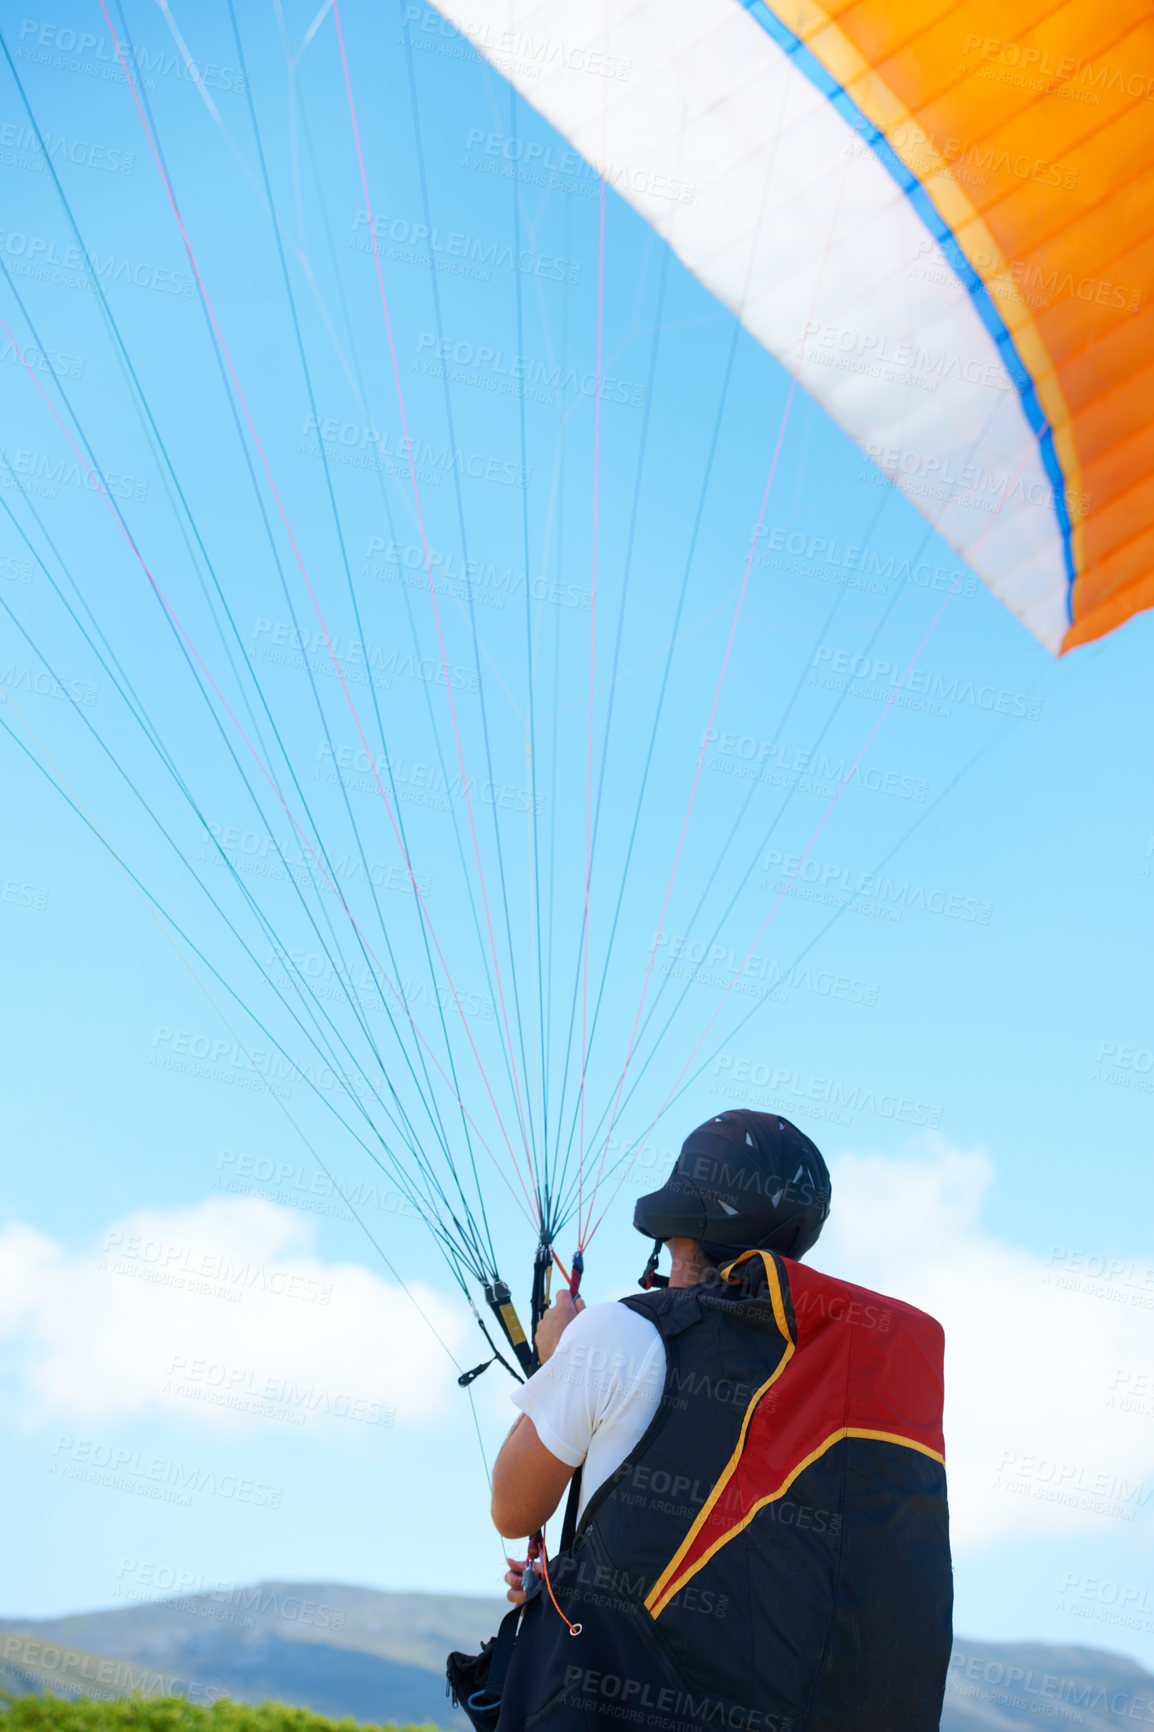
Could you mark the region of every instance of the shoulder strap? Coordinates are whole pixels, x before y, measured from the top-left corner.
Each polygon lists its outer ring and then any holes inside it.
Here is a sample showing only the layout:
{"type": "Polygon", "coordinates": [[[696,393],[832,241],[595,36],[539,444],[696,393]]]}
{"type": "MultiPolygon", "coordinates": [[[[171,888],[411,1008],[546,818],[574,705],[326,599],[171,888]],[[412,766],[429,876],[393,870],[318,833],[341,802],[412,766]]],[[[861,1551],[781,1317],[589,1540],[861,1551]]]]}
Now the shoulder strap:
{"type": "Polygon", "coordinates": [[[619,1302],[653,1324],[665,1340],[677,1335],[701,1321],[702,1311],[698,1295],[700,1289],[663,1287],[623,1297],[619,1302]]]}
{"type": "Polygon", "coordinates": [[[580,1503],[580,1492],[583,1468],[579,1465],[570,1482],[559,1549],[562,1552],[567,1552],[573,1544],[577,1525],[577,1514],[580,1503]]]}
{"type": "Polygon", "coordinates": [[[522,1607],[514,1606],[502,1619],[491,1653],[491,1658],[484,1684],[484,1691],[491,1697],[500,1698],[512,1654],[522,1607]]]}

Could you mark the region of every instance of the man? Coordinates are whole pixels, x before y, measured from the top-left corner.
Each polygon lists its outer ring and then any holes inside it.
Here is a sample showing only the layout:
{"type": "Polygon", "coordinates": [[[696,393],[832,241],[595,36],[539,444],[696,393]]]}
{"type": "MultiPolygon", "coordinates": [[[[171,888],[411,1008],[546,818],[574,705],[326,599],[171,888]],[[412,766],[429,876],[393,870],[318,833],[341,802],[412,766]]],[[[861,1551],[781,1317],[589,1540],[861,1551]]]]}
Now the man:
{"type": "Polygon", "coordinates": [[[830,1182],[821,1153],[795,1126],[775,1115],[735,1110],[692,1132],[665,1187],[638,1202],[634,1224],[655,1241],[648,1279],[662,1242],[673,1252],[669,1283],[618,1303],[585,1308],[562,1295],[538,1327],[541,1368],[513,1398],[523,1411],[494,1465],[492,1514],[502,1535],[533,1534],[552,1515],[579,1467],[560,1549],[543,1574],[510,1569],[510,1600],[527,1601],[501,1692],[499,1732],[583,1732],[621,1722],[676,1732],[715,1726],[762,1732],[933,1732],[938,1726],[949,1654],[952,1598],[942,1438],[942,1331],[915,1308],[811,1271],[799,1261],[816,1241],[829,1210],[830,1182]]]}

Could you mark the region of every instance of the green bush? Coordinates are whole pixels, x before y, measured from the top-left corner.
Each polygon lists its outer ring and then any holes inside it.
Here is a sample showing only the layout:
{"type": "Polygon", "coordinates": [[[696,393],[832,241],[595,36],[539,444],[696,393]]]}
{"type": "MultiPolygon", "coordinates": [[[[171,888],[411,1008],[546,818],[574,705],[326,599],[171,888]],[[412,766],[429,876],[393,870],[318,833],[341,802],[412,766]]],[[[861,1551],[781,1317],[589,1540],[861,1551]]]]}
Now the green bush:
{"type": "MultiPolygon", "coordinates": [[[[12,1695],[0,1690],[0,1732],[374,1732],[350,1718],[332,1720],[303,1708],[277,1703],[252,1705],[221,1698],[210,1706],[197,1706],[180,1697],[132,1698],[100,1700],[84,1697],[74,1700],[52,1695],[12,1695]]],[[[402,1727],[388,1721],[380,1732],[428,1732],[428,1728],[402,1727]]]]}

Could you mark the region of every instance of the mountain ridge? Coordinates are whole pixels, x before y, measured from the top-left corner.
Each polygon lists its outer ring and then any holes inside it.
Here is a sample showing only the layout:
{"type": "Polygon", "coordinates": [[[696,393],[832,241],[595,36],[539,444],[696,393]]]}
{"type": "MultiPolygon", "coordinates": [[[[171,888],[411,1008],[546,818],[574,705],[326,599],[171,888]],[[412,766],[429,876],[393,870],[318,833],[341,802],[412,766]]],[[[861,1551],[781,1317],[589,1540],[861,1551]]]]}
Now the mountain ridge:
{"type": "MultiPolygon", "coordinates": [[[[468,1722],[445,1698],[444,1657],[454,1648],[472,1652],[495,1630],[507,1604],[497,1596],[387,1592],[348,1584],[273,1581],[154,1597],[125,1590],[129,1604],[46,1619],[0,1618],[0,1685],[18,1694],[49,1689],[60,1693],[122,1695],[137,1687],[152,1695],[176,1688],[198,1701],[223,1693],[245,1701],[282,1700],[340,1719],[422,1721],[456,1732],[468,1732],[468,1722]]],[[[1154,1678],[1134,1660],[1079,1644],[979,1642],[958,1636],[954,1645],[941,1732],[1018,1732],[1044,1718],[1096,1732],[1154,1722],[1154,1678]]]]}

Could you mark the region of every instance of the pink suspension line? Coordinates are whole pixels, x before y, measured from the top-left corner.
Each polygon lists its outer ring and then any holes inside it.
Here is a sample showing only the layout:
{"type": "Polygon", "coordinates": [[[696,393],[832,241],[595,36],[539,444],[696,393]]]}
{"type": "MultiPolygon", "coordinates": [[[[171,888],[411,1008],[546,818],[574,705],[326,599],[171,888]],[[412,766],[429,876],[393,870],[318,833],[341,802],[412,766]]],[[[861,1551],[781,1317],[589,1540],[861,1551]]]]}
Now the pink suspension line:
{"type": "MultiPolygon", "coordinates": [[[[0,327],[93,485],[94,490],[111,515],[170,620],[248,750],[328,890],[334,896],[392,994],[452,1096],[461,1109],[507,1186],[508,1179],[432,1047],[422,1034],[399,991],[360,926],[339,889],[298,822],[271,773],[262,760],[157,581],[105,489],[27,361],[12,332],[0,316],[0,327]]],[[[526,1201],[532,1210],[534,1201],[525,1190],[526,1201]]]]}
{"type": "Polygon", "coordinates": [[[603,359],[606,184],[603,174],[600,181],[595,416],[592,516],[590,647],[589,670],[589,710],[587,756],[586,843],[583,921],[581,1070],[579,1096],[578,1198],[577,1210],[578,1246],[584,1248],[581,1230],[585,1143],[584,1126],[587,1063],[587,1004],[593,765],[596,613],[599,536],[599,491],[601,423],[601,386],[603,359]]]}
{"type": "MultiPolygon", "coordinates": [[[[628,1046],[598,1164],[586,1224],[585,1238],[589,1237],[591,1218],[637,1037],[640,1022],[698,788],[705,754],[721,695],[744,600],[797,389],[800,372],[805,354],[805,339],[803,335],[779,425],[763,495],[737,599],[707,725],[704,732],[690,792],[628,1046]]],[[[815,280],[806,327],[812,326],[845,189],[849,165],[847,157],[815,280]]]]}
{"type": "MultiPolygon", "coordinates": [[[[517,1158],[506,1131],[481,1058],[468,1025],[453,978],[434,928],[409,856],[402,839],[389,801],[380,779],[374,756],[370,748],[338,658],[302,556],[269,465],[262,443],[256,429],[245,395],[238,379],[231,355],[220,328],[211,299],[206,288],[193,250],[168,176],[165,170],[145,115],[121,45],[107,9],[106,0],[100,0],[102,10],[153,157],[180,232],[183,244],[196,280],[202,300],[210,321],[256,448],[279,514],[320,626],[342,689],[364,750],[412,885],[424,923],[435,948],[470,1048],[476,1062],[488,1097],[494,1111],[501,1134],[515,1167],[517,1167],[517,1158]]],[[[427,1043],[417,1030],[410,1014],[409,1019],[423,1045],[427,1047],[427,1043]]],[[[518,1167],[518,1175],[524,1189],[524,1181],[518,1167]]],[[[536,1214],[536,1204],[530,1199],[530,1205],[536,1214]]],[[[437,1069],[444,1075],[442,1067],[437,1062],[437,1069]]],[[[232,717],[240,732],[240,724],[232,717]]],[[[339,898],[347,913],[343,898],[339,898]]],[[[139,558],[139,551],[132,545],[139,558]]],[[[456,1091],[452,1090],[456,1099],[456,1091]]]]}
{"type": "MultiPolygon", "coordinates": [[[[96,492],[120,530],[172,624],[248,750],[328,890],[334,896],[412,1028],[415,1035],[470,1124],[507,1186],[508,1179],[436,1054],[420,1030],[399,991],[365,935],[342,894],[298,822],[271,773],[262,760],[157,581],[105,489],[27,361],[12,332],[0,316],[0,327],[52,416],[90,479],[96,492]]],[[[535,1204],[518,1172],[528,1205],[535,1212],[535,1204]]]]}
{"type": "Polygon", "coordinates": [[[698,787],[705,754],[719,703],[752,567],[777,467],[797,385],[796,372],[790,385],[731,624],[721,666],[685,812],[638,1006],[595,1178],[590,1204],[591,1215],[617,1116],[628,1070],[633,1053],[642,1013],[698,787]]]}
{"type": "MultiPolygon", "coordinates": [[[[682,1080],[746,969],[767,929],[793,885],[836,808],[856,771],[959,589],[959,581],[955,579],[954,585],[944,598],[933,619],[920,640],[898,682],[835,793],[792,873],[777,897],[734,976],[677,1076],[661,1107],[640,1139],[642,1144],[666,1111],[682,1080]]],[[[971,559],[993,528],[1004,503],[1012,492],[1041,436],[1039,431],[1027,449],[996,510],[970,550],[971,559]]]]}
{"type": "Polygon", "coordinates": [[[448,698],[493,965],[527,1164],[537,1187],[531,1145],[519,1081],[491,915],[469,787],[457,714],[448,673],[447,654],[426,532],[386,293],[384,286],[373,213],[345,47],[338,0],[333,0],[333,12],[351,121],[389,351],[410,474],[411,485],[445,677],[445,689],[448,698]]]}

